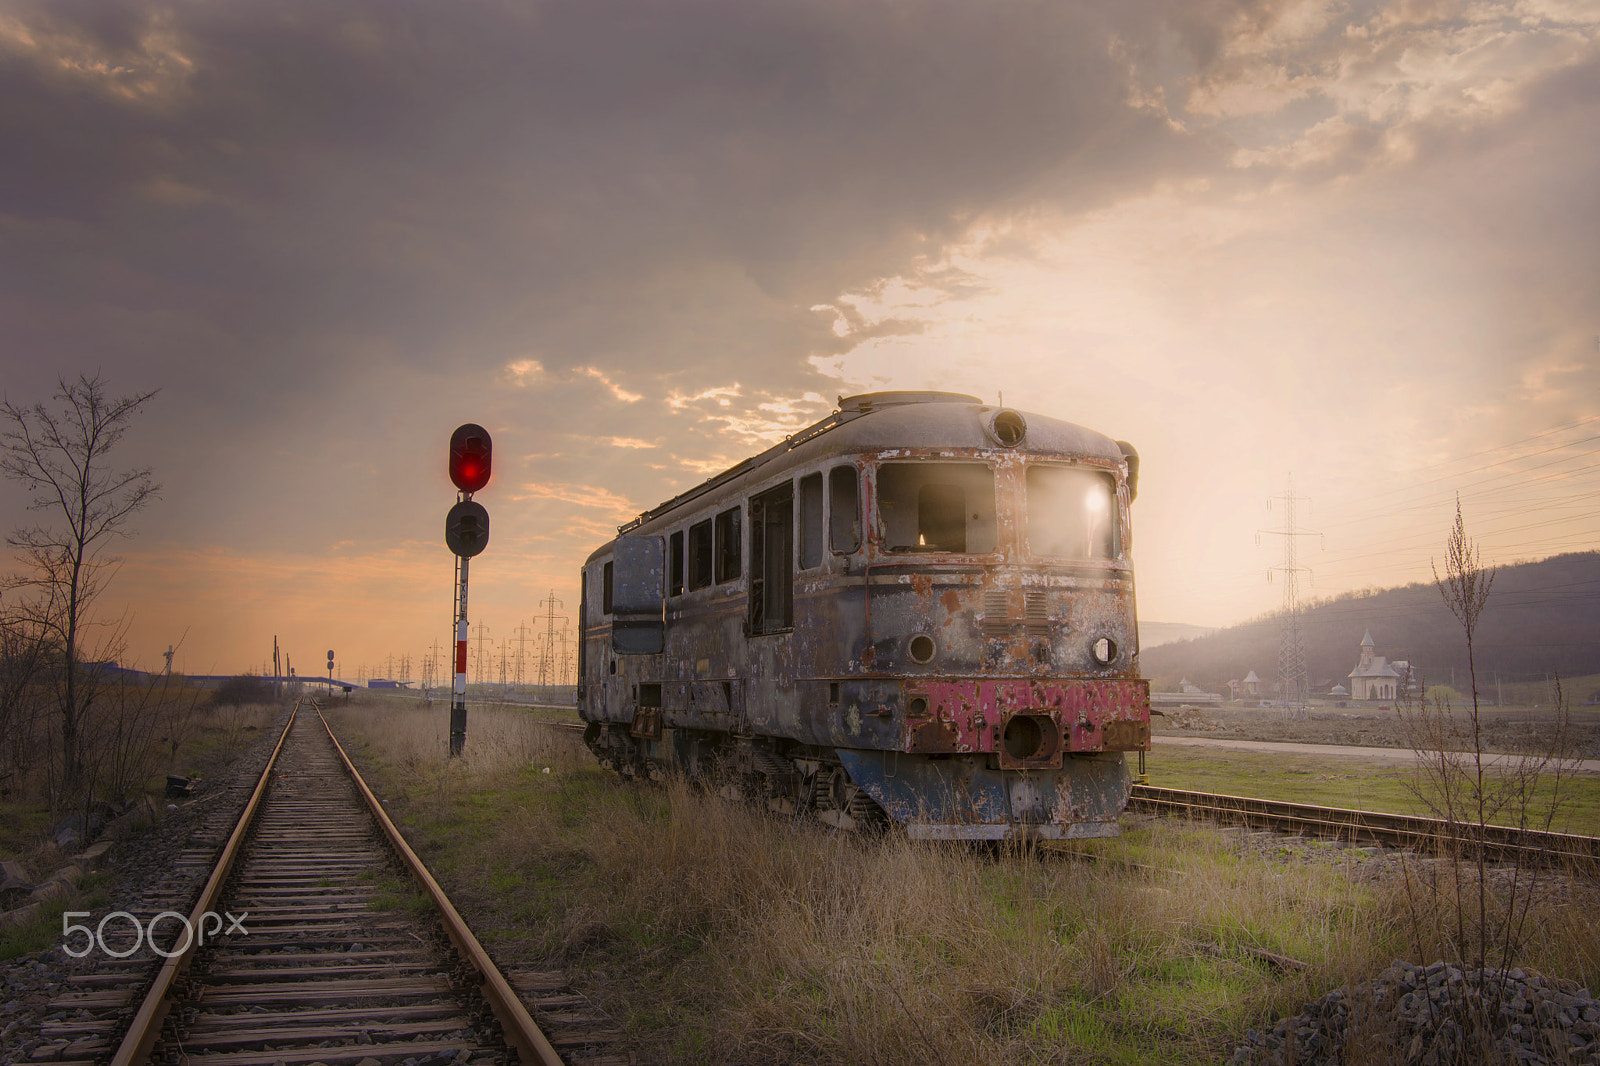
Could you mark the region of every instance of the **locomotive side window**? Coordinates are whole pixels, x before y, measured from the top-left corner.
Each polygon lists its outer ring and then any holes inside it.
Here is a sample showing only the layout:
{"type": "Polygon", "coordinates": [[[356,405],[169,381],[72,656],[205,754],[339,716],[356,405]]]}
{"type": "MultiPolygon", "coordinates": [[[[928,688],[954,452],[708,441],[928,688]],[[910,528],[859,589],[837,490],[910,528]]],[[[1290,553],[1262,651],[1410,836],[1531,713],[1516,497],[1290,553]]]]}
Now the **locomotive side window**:
{"type": "Polygon", "coordinates": [[[879,508],[887,550],[894,552],[946,552],[985,553],[995,551],[997,538],[994,472],[987,464],[954,462],[892,462],[881,465],[878,478],[879,508]]]}
{"type": "Polygon", "coordinates": [[[742,549],[740,529],[740,510],[736,507],[716,515],[715,523],[715,579],[718,584],[737,579],[741,573],[741,557],[742,549]]]}
{"type": "Polygon", "coordinates": [[[790,481],[750,499],[751,556],[749,606],[751,634],[784,633],[792,628],[792,609],[794,514],[793,485],[790,481]]]}
{"type": "Polygon", "coordinates": [[[1118,533],[1115,482],[1104,473],[1079,467],[1051,465],[1030,465],[1026,475],[1028,541],[1033,556],[1078,559],[1111,559],[1121,553],[1118,533]]]}
{"type": "Polygon", "coordinates": [[[610,560],[603,565],[603,583],[602,606],[603,614],[608,615],[613,614],[613,564],[610,560]]]}
{"type": "Polygon", "coordinates": [[[678,531],[671,534],[669,541],[669,595],[678,596],[684,592],[685,582],[684,532],[678,531]]]}
{"type": "Polygon", "coordinates": [[[800,479],[799,568],[810,569],[821,564],[823,552],[823,479],[821,472],[808,475],[800,479]]]}
{"type": "Polygon", "coordinates": [[[688,531],[688,586],[691,591],[707,587],[712,583],[712,563],[713,559],[712,540],[712,519],[707,519],[691,526],[688,531]]]}
{"type": "Polygon", "coordinates": [[[831,547],[834,552],[849,554],[860,548],[860,515],[857,472],[854,466],[838,466],[829,471],[830,509],[830,533],[831,547]]]}

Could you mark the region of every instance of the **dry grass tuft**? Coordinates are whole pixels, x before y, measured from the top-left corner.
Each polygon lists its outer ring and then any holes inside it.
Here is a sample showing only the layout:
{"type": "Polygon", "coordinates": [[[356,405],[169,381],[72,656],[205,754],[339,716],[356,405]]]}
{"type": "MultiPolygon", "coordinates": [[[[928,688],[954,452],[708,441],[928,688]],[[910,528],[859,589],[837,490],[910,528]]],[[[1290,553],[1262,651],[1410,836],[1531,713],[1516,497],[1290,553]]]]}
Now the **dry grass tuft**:
{"type": "MultiPolygon", "coordinates": [[[[1208,1063],[1226,1059],[1245,1028],[1266,1026],[1333,988],[1371,978],[1406,949],[1409,919],[1402,888],[1358,880],[1336,862],[1283,862],[1243,852],[1226,835],[1169,821],[1135,826],[1120,840],[1093,843],[1098,862],[1073,861],[1047,851],[913,843],[894,833],[866,839],[727,802],[680,781],[661,786],[627,784],[595,768],[574,733],[552,729],[524,711],[473,708],[466,759],[445,758],[447,711],[413,722],[410,712],[352,710],[339,725],[362,728],[369,749],[359,757],[455,898],[502,961],[563,966],[636,1038],[647,1061],[731,1063],[1208,1063]]],[[[1599,970],[1588,909],[1562,904],[1540,919],[1542,939],[1530,945],[1523,965],[1592,982],[1599,970]]]]}

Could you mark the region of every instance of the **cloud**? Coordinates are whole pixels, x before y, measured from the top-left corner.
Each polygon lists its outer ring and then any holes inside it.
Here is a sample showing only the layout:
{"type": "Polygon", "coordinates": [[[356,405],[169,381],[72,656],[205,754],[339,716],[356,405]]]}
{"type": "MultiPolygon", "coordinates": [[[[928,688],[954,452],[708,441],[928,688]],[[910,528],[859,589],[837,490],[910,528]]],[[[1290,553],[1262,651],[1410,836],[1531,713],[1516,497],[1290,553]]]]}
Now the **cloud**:
{"type": "Polygon", "coordinates": [[[741,387],[737,382],[730,385],[709,387],[691,395],[677,390],[672,391],[667,397],[667,403],[670,409],[676,412],[703,406],[704,402],[708,401],[723,408],[730,408],[734,400],[740,397],[742,393],[741,387]]]}
{"type": "Polygon", "coordinates": [[[544,376],[544,368],[538,360],[525,358],[512,361],[506,364],[503,373],[503,378],[509,383],[517,387],[526,387],[544,376]]]}
{"type": "Polygon", "coordinates": [[[183,36],[168,12],[142,12],[127,10],[97,12],[99,24],[93,29],[34,10],[29,18],[0,15],[0,49],[31,67],[42,77],[107,96],[121,104],[144,108],[172,105],[186,89],[197,64],[186,52],[183,36]]]}
{"type": "Polygon", "coordinates": [[[644,398],[642,394],[628,391],[616,384],[608,374],[596,367],[588,366],[574,368],[573,373],[595,379],[605,386],[614,398],[626,403],[635,403],[644,398]]]}
{"type": "Polygon", "coordinates": [[[549,500],[572,504],[581,507],[602,509],[624,517],[630,517],[639,510],[625,498],[607,490],[585,485],[563,484],[537,484],[530,483],[521,485],[512,499],[520,502],[531,500],[549,500]]]}
{"type": "Polygon", "coordinates": [[[673,455],[672,459],[683,469],[705,478],[713,477],[739,463],[743,457],[733,458],[719,455],[706,457],[673,455]]]}

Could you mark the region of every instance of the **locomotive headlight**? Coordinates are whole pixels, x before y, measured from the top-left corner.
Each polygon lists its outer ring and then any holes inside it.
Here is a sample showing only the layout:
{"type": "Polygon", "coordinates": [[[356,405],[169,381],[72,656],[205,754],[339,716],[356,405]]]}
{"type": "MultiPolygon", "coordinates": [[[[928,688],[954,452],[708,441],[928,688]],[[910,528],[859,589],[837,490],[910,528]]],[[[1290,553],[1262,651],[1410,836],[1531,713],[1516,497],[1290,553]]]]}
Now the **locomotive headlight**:
{"type": "Polygon", "coordinates": [[[1117,652],[1117,647],[1114,641],[1106,637],[1101,637],[1094,642],[1091,647],[1091,653],[1095,662],[1102,667],[1109,666],[1116,656],[1117,652]]]}

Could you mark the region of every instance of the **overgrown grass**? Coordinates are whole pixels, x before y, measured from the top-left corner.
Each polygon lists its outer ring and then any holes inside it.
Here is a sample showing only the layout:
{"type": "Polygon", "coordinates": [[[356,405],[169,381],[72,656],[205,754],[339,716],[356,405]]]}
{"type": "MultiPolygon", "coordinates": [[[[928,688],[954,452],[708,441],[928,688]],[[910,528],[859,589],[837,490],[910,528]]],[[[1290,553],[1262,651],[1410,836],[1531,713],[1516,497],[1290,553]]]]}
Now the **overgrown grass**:
{"type": "MultiPolygon", "coordinates": [[[[465,759],[444,757],[448,711],[386,707],[337,713],[341,736],[360,735],[354,755],[453,898],[503,965],[562,966],[631,1032],[649,1061],[733,1063],[1208,1063],[1225,1059],[1240,1035],[1347,981],[1370,977],[1407,949],[1408,927],[1401,883],[1362,881],[1338,863],[1282,863],[1240,852],[1223,834],[1175,823],[1152,823],[1091,847],[1099,862],[1072,861],[1038,850],[987,851],[907,842],[900,834],[864,839],[725,802],[679,782],[660,787],[627,784],[595,768],[575,735],[540,723],[524,711],[472,709],[465,759]],[[1268,956],[1286,956],[1308,966],[1277,970],[1268,956]]],[[[1528,947],[1527,966],[1591,982],[1600,976],[1600,941],[1585,912],[1552,910],[1543,940],[1528,947]]]]}
{"type": "MultiPolygon", "coordinates": [[[[62,915],[64,911],[94,911],[108,906],[109,898],[106,888],[109,878],[105,873],[90,873],[79,884],[74,898],[49,902],[41,906],[39,915],[33,920],[22,925],[0,926],[0,962],[61,945],[63,926],[62,915]]],[[[81,951],[81,940],[76,948],[81,951]]]]}
{"type": "MultiPolygon", "coordinates": [[[[263,705],[249,705],[240,707],[208,708],[197,715],[168,759],[173,772],[193,777],[219,775],[271,722],[278,709],[263,705]]],[[[0,858],[20,860],[34,879],[42,881],[71,857],[50,840],[51,821],[47,802],[37,795],[16,794],[0,799],[0,858]]],[[[60,944],[62,910],[90,910],[106,905],[98,887],[104,883],[104,874],[93,875],[81,882],[73,899],[53,902],[41,908],[41,917],[22,926],[0,926],[0,961],[60,944]]],[[[166,769],[150,775],[137,791],[159,801],[164,789],[166,769]]],[[[163,802],[155,802],[156,811],[163,811],[163,802]]]]}
{"type": "MultiPolygon", "coordinates": [[[[1321,757],[1221,748],[1163,746],[1146,759],[1150,785],[1314,804],[1426,816],[1433,814],[1408,784],[1415,770],[1407,760],[1388,765],[1370,764],[1351,757],[1321,757]]],[[[1584,835],[1600,835],[1600,775],[1578,774],[1563,781],[1553,830],[1584,835]]],[[[1548,800],[1549,782],[1543,782],[1534,797],[1535,807],[1548,800]]]]}

